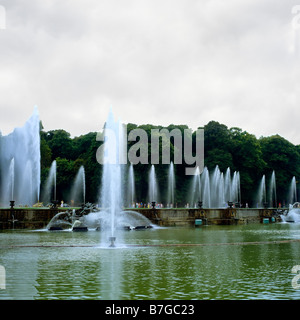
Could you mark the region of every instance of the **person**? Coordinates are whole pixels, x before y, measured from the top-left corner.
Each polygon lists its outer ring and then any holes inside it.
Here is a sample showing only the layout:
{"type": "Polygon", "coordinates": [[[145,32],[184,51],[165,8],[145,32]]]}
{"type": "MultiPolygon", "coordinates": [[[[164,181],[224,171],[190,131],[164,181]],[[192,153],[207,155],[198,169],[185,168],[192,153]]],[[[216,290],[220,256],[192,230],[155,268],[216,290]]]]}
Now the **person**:
{"type": "Polygon", "coordinates": [[[62,201],[61,200],[61,205],[59,206],[63,207],[64,206],[64,202],[62,201]]]}

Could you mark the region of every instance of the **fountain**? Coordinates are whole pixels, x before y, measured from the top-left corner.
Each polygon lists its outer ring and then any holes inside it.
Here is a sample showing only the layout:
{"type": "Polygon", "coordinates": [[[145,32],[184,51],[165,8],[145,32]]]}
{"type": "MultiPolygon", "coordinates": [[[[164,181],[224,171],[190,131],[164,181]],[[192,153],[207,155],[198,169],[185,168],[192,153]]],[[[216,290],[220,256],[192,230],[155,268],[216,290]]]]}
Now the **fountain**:
{"type": "Polygon", "coordinates": [[[56,200],[56,160],[54,160],[51,165],[47,179],[45,183],[45,185],[42,198],[43,202],[46,204],[50,203],[53,200],[51,199],[56,200]]]}
{"type": "Polygon", "coordinates": [[[207,168],[208,167],[205,167],[201,175],[202,193],[202,195],[203,207],[208,208],[212,207],[211,206],[210,195],[210,181],[209,172],[207,168]]]}
{"type": "MultiPolygon", "coordinates": [[[[169,167],[168,178],[168,186],[167,203],[168,203],[170,208],[174,207],[175,203],[175,180],[174,165],[172,161],[169,167]]],[[[199,171],[199,168],[198,169],[199,171]]]]}
{"type": "Polygon", "coordinates": [[[103,245],[109,240],[111,247],[114,247],[116,241],[122,242],[122,233],[118,230],[130,230],[142,226],[148,228],[152,226],[150,221],[140,214],[132,211],[122,211],[123,201],[123,193],[122,184],[124,180],[124,167],[119,162],[121,154],[125,141],[124,133],[122,129],[122,125],[119,121],[115,121],[111,110],[105,125],[104,134],[105,138],[113,133],[114,139],[105,139],[104,142],[102,163],[103,163],[102,179],[100,200],[101,210],[97,212],[93,212],[85,216],[85,223],[90,227],[94,226],[101,231],[101,244],[103,245]],[[118,231],[118,237],[116,234],[118,231]]]}
{"type": "Polygon", "coordinates": [[[211,179],[210,186],[211,202],[211,206],[216,208],[220,207],[224,207],[226,202],[225,200],[224,185],[224,178],[223,173],[221,173],[218,166],[216,166],[212,176],[211,179]]]}
{"type": "Polygon", "coordinates": [[[191,189],[190,194],[190,202],[192,205],[195,204],[195,207],[198,201],[202,201],[201,188],[200,171],[198,166],[196,169],[195,175],[193,177],[191,189]]]}
{"type": "Polygon", "coordinates": [[[241,201],[241,197],[240,180],[240,176],[239,172],[234,172],[234,174],[232,180],[232,187],[231,185],[232,190],[231,193],[232,197],[232,201],[239,205],[241,201]]]}
{"type": "Polygon", "coordinates": [[[75,178],[73,186],[71,192],[71,203],[78,204],[85,204],[86,191],[85,174],[84,166],[80,166],[80,167],[75,178]]]}
{"type": "MultiPolygon", "coordinates": [[[[108,218],[107,221],[110,231],[110,237],[115,237],[116,219],[118,212],[120,212],[123,203],[122,182],[122,168],[118,161],[119,157],[119,145],[124,143],[124,136],[123,138],[119,122],[115,122],[112,112],[110,111],[108,118],[105,125],[104,135],[106,139],[104,142],[104,151],[102,179],[100,203],[108,218]],[[115,140],[110,143],[107,143],[107,136],[109,132],[113,132],[115,140]]],[[[108,139],[108,142],[112,141],[108,139]]],[[[103,226],[102,229],[104,232],[103,226]]]]}
{"type": "Polygon", "coordinates": [[[273,171],[270,180],[269,197],[269,203],[270,207],[277,207],[277,201],[276,186],[275,171],[273,171]]]}
{"type": "Polygon", "coordinates": [[[71,228],[72,226],[72,215],[67,211],[65,212],[60,212],[57,214],[51,219],[46,227],[47,230],[54,231],[58,231],[71,228]]]}
{"type": "Polygon", "coordinates": [[[297,202],[297,195],[296,180],[295,175],[292,179],[289,190],[288,198],[288,202],[289,204],[293,204],[293,203],[297,202]]]}
{"type": "Polygon", "coordinates": [[[240,177],[239,172],[234,172],[232,179],[231,177],[230,168],[227,169],[225,176],[220,170],[217,165],[211,175],[208,170],[206,166],[200,176],[199,169],[200,168],[196,168],[196,171],[192,181],[190,192],[190,203],[195,207],[199,206],[198,202],[200,201],[204,208],[224,208],[227,206],[227,202],[239,203],[241,199],[240,182],[240,177]]]}
{"type": "Polygon", "coordinates": [[[155,168],[154,165],[152,165],[149,174],[149,201],[151,202],[156,201],[154,202],[158,202],[158,186],[155,172],[155,168]]]}
{"type": "Polygon", "coordinates": [[[129,167],[128,174],[128,181],[127,198],[127,203],[128,207],[134,207],[135,205],[135,181],[133,165],[132,162],[129,167]]]}
{"type": "Polygon", "coordinates": [[[232,198],[231,193],[231,175],[230,168],[228,167],[225,174],[224,183],[224,194],[225,198],[227,201],[231,201],[232,198]]]}
{"type": "Polygon", "coordinates": [[[283,215],[280,216],[283,222],[296,222],[296,223],[300,222],[300,204],[299,202],[295,202],[292,206],[290,203],[289,208],[289,210],[286,210],[283,215]]]}
{"type": "Polygon", "coordinates": [[[260,183],[257,196],[257,207],[259,208],[263,208],[265,203],[266,203],[267,198],[266,194],[266,190],[265,175],[263,175],[263,176],[260,183]]]}
{"type": "Polygon", "coordinates": [[[10,199],[14,200],[14,169],[15,171],[14,166],[14,159],[13,157],[10,163],[9,170],[9,190],[11,190],[11,192],[10,199]]]}
{"type": "Polygon", "coordinates": [[[23,127],[15,128],[13,132],[6,136],[0,136],[0,204],[6,207],[13,196],[17,205],[32,205],[38,201],[40,196],[40,137],[39,133],[40,129],[40,122],[37,108],[36,106],[32,115],[23,127]]]}

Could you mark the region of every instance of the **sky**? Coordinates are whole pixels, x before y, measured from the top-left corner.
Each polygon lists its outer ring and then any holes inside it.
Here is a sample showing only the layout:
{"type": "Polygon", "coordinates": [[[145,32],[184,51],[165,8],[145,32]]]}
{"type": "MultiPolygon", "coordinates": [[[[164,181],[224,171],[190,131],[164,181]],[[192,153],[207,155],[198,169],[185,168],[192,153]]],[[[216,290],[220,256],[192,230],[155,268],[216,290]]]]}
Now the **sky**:
{"type": "Polygon", "coordinates": [[[194,130],[213,120],[225,124],[228,128],[238,127],[258,137],[278,134],[296,145],[300,144],[300,0],[101,0],[0,0],[0,131],[6,135],[15,128],[23,125],[37,105],[44,130],[64,129],[74,136],[101,131],[111,107],[116,118],[126,123],[162,125],[185,124],[194,130]]]}

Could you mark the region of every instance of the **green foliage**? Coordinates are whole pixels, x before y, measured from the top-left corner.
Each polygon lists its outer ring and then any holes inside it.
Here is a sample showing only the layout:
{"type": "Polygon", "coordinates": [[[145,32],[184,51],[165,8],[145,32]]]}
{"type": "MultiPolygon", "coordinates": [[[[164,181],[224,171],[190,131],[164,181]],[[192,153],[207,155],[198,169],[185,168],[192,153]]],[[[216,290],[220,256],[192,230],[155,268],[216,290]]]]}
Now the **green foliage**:
{"type": "Polygon", "coordinates": [[[54,160],[59,157],[64,158],[69,158],[72,153],[72,139],[70,138],[70,134],[64,130],[53,130],[48,132],[45,136],[45,139],[52,152],[52,160],[54,160]]]}
{"type": "MultiPolygon", "coordinates": [[[[233,171],[240,171],[242,202],[251,204],[263,173],[268,177],[275,169],[276,176],[278,200],[282,202],[286,195],[288,186],[294,175],[299,181],[300,173],[300,145],[296,146],[278,135],[257,139],[254,135],[235,127],[230,129],[225,125],[215,121],[210,121],[204,128],[204,138],[205,164],[211,172],[217,164],[224,174],[228,166],[233,171]]],[[[72,138],[69,133],[63,130],[53,130],[45,133],[41,124],[41,159],[42,185],[46,180],[52,161],[57,160],[57,198],[62,200],[67,201],[72,184],[81,165],[85,167],[86,183],[86,201],[97,202],[99,195],[99,189],[101,182],[102,165],[97,162],[96,153],[102,142],[96,140],[97,133],[93,132],[72,138]]],[[[129,123],[127,127],[127,134],[134,129],[144,129],[148,135],[148,144],[145,151],[148,147],[148,165],[137,163],[134,168],[135,172],[136,192],[137,201],[147,202],[148,184],[148,176],[151,160],[151,129],[157,129],[162,130],[163,126],[155,126],[150,124],[140,125],[129,123]]],[[[178,205],[184,205],[187,201],[191,177],[184,174],[186,166],[183,155],[184,146],[182,143],[182,165],[175,163],[176,187],[176,197],[178,205]]],[[[167,148],[168,144],[160,137],[160,163],[155,166],[160,189],[161,199],[165,199],[167,188],[167,174],[169,166],[162,164],[161,152],[162,148],[167,148]]],[[[183,135],[184,130],[189,128],[185,125],[176,125],[172,124],[165,128],[170,132],[174,129],[179,129],[183,135]]],[[[174,139],[171,137],[170,152],[170,160],[174,162],[174,139]]],[[[128,141],[128,150],[134,145],[137,141],[128,141]]],[[[195,131],[191,138],[195,141],[195,131]]],[[[124,183],[124,188],[127,182],[125,178],[124,183]]]]}
{"type": "Polygon", "coordinates": [[[209,170],[213,170],[217,164],[223,173],[228,167],[233,168],[233,160],[230,148],[231,146],[231,137],[230,132],[226,126],[215,121],[211,121],[206,125],[204,127],[204,143],[205,165],[209,170]]]}
{"type": "Polygon", "coordinates": [[[277,189],[281,197],[280,201],[283,202],[284,201],[284,197],[287,191],[286,189],[290,182],[292,177],[294,176],[299,179],[300,175],[300,159],[299,146],[295,146],[291,143],[282,137],[278,135],[272,135],[274,136],[260,138],[259,141],[262,151],[262,157],[266,163],[266,172],[270,175],[273,170],[275,170],[276,176],[277,189]]]}

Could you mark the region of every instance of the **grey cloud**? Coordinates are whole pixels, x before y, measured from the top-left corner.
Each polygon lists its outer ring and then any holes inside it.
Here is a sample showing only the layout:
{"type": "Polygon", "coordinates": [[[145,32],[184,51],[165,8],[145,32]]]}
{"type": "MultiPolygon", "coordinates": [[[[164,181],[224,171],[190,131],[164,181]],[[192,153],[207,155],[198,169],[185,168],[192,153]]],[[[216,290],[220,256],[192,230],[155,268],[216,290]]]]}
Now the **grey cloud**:
{"type": "Polygon", "coordinates": [[[1,124],[2,130],[11,127],[29,117],[36,103],[39,107],[41,118],[46,129],[63,128],[75,136],[100,129],[112,105],[115,115],[125,122],[167,124],[187,124],[195,129],[211,120],[217,120],[229,126],[238,126],[258,136],[279,133],[296,144],[300,144],[300,135],[290,124],[289,115],[295,119],[299,118],[299,95],[297,87],[300,54],[292,53],[290,48],[294,43],[291,27],[291,9],[294,5],[293,1],[276,2],[268,0],[242,1],[233,0],[227,1],[156,1],[141,0],[123,1],[114,0],[98,1],[32,1],[10,0],[3,3],[7,10],[7,29],[0,33],[1,50],[0,55],[0,77],[1,109],[6,116],[1,124]]]}

